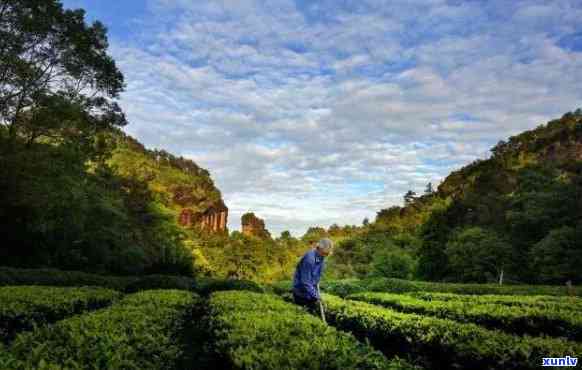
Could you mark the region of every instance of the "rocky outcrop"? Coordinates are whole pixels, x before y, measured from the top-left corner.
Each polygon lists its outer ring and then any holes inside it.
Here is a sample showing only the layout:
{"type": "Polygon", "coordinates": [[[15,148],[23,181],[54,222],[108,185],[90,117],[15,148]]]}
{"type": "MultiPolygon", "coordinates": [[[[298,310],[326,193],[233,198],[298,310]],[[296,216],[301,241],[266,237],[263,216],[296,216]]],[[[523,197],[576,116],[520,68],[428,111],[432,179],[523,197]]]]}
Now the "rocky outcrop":
{"type": "Polygon", "coordinates": [[[247,213],[242,216],[241,221],[242,229],[242,233],[247,236],[253,236],[261,238],[270,238],[270,232],[266,229],[264,221],[256,216],[253,212],[247,213]]]}
{"type": "Polygon", "coordinates": [[[205,211],[201,213],[195,213],[192,209],[186,208],[183,209],[179,217],[179,222],[181,226],[188,227],[196,226],[204,230],[215,232],[226,231],[226,227],[228,220],[228,209],[222,200],[220,200],[205,211]]]}
{"type": "Polygon", "coordinates": [[[193,221],[195,214],[193,210],[188,208],[184,208],[181,212],[179,218],[179,224],[184,227],[190,227],[193,225],[193,221]]]}

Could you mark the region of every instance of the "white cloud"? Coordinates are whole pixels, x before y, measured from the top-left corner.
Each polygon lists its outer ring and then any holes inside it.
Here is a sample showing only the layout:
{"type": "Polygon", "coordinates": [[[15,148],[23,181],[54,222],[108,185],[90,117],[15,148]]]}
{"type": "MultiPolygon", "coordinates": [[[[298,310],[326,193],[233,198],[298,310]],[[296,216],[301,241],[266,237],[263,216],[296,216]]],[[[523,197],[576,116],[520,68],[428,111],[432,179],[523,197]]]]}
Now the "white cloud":
{"type": "Polygon", "coordinates": [[[452,170],[475,159],[487,156],[489,148],[500,139],[533,127],[580,105],[582,90],[575,77],[582,75],[582,54],[559,48],[555,42],[577,28],[582,6],[573,0],[513,2],[385,1],[362,1],[347,9],[334,2],[323,1],[304,9],[293,1],[220,1],[152,0],[148,30],[136,30],[136,42],[114,44],[113,52],[129,83],[121,101],[131,122],[126,130],[151,147],[159,147],[190,158],[209,169],[231,210],[230,228],[237,228],[241,213],[252,210],[265,219],[268,227],[277,233],[287,228],[300,235],[309,225],[359,224],[364,217],[373,218],[377,210],[400,202],[408,188],[421,192],[428,181],[436,184],[452,170]]]}

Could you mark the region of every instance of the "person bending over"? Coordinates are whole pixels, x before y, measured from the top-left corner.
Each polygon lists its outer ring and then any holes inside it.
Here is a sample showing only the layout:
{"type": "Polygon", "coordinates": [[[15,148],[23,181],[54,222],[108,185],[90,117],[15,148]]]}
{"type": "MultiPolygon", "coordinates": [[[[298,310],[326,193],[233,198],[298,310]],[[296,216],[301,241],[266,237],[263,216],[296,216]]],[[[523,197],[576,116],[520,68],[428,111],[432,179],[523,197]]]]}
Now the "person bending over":
{"type": "Polygon", "coordinates": [[[318,307],[318,302],[320,299],[318,286],[324,269],[324,261],[325,257],[331,254],[333,247],[333,242],[329,239],[325,238],[318,241],[314,248],[307,252],[301,259],[297,265],[294,276],[293,287],[293,297],[296,304],[303,306],[312,312],[316,312],[318,307]]]}

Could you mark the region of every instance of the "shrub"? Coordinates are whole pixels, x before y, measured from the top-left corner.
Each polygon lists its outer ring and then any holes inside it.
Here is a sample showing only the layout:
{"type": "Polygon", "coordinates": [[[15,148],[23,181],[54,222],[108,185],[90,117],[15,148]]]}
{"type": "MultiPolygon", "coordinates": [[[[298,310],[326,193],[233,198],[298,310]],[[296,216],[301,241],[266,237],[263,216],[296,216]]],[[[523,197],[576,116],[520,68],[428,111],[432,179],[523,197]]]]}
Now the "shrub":
{"type": "MultiPolygon", "coordinates": [[[[544,295],[565,296],[569,294],[566,286],[536,285],[509,285],[487,284],[463,284],[443,283],[421,282],[410,282],[414,287],[418,291],[447,292],[461,294],[470,294],[481,295],[485,294],[508,295],[544,295]]],[[[581,288],[575,288],[575,294],[579,296],[582,292],[581,288]]]]}
{"type": "Polygon", "coordinates": [[[165,369],[175,367],[183,354],[183,348],[178,338],[186,323],[193,319],[192,312],[196,299],[192,293],[173,290],[156,291],[153,290],[130,295],[109,308],[60,321],[55,325],[17,336],[11,347],[9,356],[0,357],[0,361],[4,358],[5,363],[0,363],[0,368],[21,369],[39,368],[50,369],[62,368],[111,369],[165,369]]]}
{"type": "Polygon", "coordinates": [[[101,288],[68,288],[25,286],[17,286],[13,287],[0,287],[0,339],[6,342],[12,339],[16,333],[26,330],[30,330],[37,326],[48,324],[85,311],[101,308],[109,305],[120,298],[121,294],[112,290],[101,288]]]}
{"type": "Polygon", "coordinates": [[[209,325],[215,344],[215,351],[225,359],[225,367],[236,369],[394,369],[413,368],[403,360],[397,359],[390,361],[366,344],[359,343],[354,337],[326,325],[317,318],[306,313],[303,309],[286,302],[275,296],[250,292],[222,292],[211,295],[209,306],[209,325]]]}
{"type": "Polygon", "coordinates": [[[514,307],[489,303],[478,303],[463,301],[427,301],[409,296],[386,293],[362,293],[349,296],[349,299],[357,300],[395,309],[399,311],[423,314],[465,322],[472,322],[487,327],[517,334],[524,334],[537,335],[546,334],[554,336],[561,336],[576,340],[582,339],[582,319],[578,311],[532,307],[514,307]]]}
{"type": "Polygon", "coordinates": [[[402,313],[362,302],[348,301],[329,295],[324,295],[328,321],[340,329],[353,332],[357,337],[369,339],[372,344],[387,355],[409,353],[422,359],[429,368],[506,369],[537,369],[541,364],[542,357],[562,357],[582,352],[582,346],[578,343],[555,338],[520,336],[511,335],[499,331],[486,329],[474,324],[461,323],[450,320],[419,315],[402,313]]]}
{"type": "Polygon", "coordinates": [[[465,295],[449,293],[412,292],[407,295],[429,301],[456,301],[489,304],[497,304],[515,307],[536,307],[545,309],[576,310],[582,311],[582,299],[575,297],[549,296],[539,295],[526,296],[526,295],[515,296],[505,295],[465,295]]]}
{"type": "Polygon", "coordinates": [[[403,250],[398,248],[390,248],[392,249],[382,250],[375,254],[372,263],[372,276],[392,278],[400,278],[404,279],[413,277],[416,266],[416,262],[409,252],[403,250]]]}
{"type": "MultiPolygon", "coordinates": [[[[338,289],[335,287],[349,287],[350,294],[368,291],[389,292],[393,293],[416,292],[436,292],[479,295],[489,294],[502,295],[541,295],[564,296],[569,294],[567,286],[530,285],[509,285],[487,284],[478,284],[440,283],[420,281],[414,281],[391,278],[370,278],[361,280],[353,279],[341,280],[326,282],[322,282],[322,289],[326,286],[326,292],[336,295],[345,296],[345,289],[338,289]]],[[[582,288],[574,288],[574,293],[578,296],[582,294],[582,288]]]]}
{"type": "Polygon", "coordinates": [[[258,292],[264,292],[264,287],[255,282],[247,280],[238,280],[230,279],[226,280],[207,278],[196,279],[191,277],[170,275],[152,275],[125,277],[105,276],[73,271],[64,271],[52,269],[19,269],[4,267],[0,267],[0,286],[7,285],[32,285],[55,286],[98,286],[131,293],[144,290],[157,289],[165,289],[192,290],[203,295],[207,295],[214,291],[229,290],[246,290],[258,292]]]}
{"type": "Polygon", "coordinates": [[[145,290],[160,289],[192,290],[194,290],[196,283],[195,279],[187,277],[181,276],[157,275],[149,275],[140,278],[128,284],[124,290],[128,293],[132,293],[145,290]]]}
{"type": "Polygon", "coordinates": [[[346,279],[344,280],[335,280],[325,281],[321,283],[321,290],[324,292],[329,292],[340,296],[344,296],[360,292],[367,291],[363,283],[363,280],[353,279],[346,279]]]}
{"type": "Polygon", "coordinates": [[[202,295],[208,295],[213,292],[217,291],[236,290],[243,290],[257,292],[261,293],[265,291],[265,290],[262,286],[255,282],[247,280],[232,280],[234,279],[223,280],[207,278],[203,279],[197,280],[195,288],[194,288],[196,292],[202,295]]]}
{"type": "MultiPolygon", "coordinates": [[[[343,297],[351,294],[368,291],[368,288],[364,284],[364,280],[354,279],[343,279],[341,280],[326,280],[321,282],[320,287],[322,292],[326,292],[343,297]]],[[[279,295],[291,292],[293,285],[292,281],[281,281],[271,284],[269,287],[274,293],[279,295]]]]}
{"type": "Polygon", "coordinates": [[[272,292],[276,294],[283,294],[291,292],[293,286],[291,281],[281,281],[270,284],[269,287],[272,292]]]}
{"type": "Polygon", "coordinates": [[[98,286],[123,291],[128,284],[138,279],[138,277],[126,277],[106,276],[75,271],[64,271],[53,269],[24,269],[4,267],[0,267],[0,286],[29,285],[58,286],[64,286],[68,287],[79,286],[98,286]]]}
{"type": "Polygon", "coordinates": [[[399,279],[385,278],[378,279],[367,280],[364,284],[368,291],[387,291],[395,293],[408,292],[413,291],[417,291],[420,289],[416,283],[412,281],[399,279]]]}

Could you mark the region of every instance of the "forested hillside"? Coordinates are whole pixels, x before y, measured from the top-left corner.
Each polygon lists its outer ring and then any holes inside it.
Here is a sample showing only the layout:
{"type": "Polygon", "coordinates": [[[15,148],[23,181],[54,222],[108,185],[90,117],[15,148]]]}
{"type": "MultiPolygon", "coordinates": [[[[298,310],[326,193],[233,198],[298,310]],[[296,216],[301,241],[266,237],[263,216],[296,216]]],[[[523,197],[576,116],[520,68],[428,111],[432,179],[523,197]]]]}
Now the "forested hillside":
{"type": "Polygon", "coordinates": [[[75,137],[69,142],[60,142],[48,137],[29,144],[23,143],[20,135],[15,139],[9,152],[5,136],[2,142],[3,154],[1,158],[2,172],[1,188],[2,230],[9,242],[3,251],[3,260],[7,264],[26,266],[48,266],[96,271],[108,271],[120,273],[191,271],[191,254],[184,244],[186,237],[177,222],[179,210],[187,205],[203,211],[222,197],[205,170],[200,168],[190,161],[175,157],[165,152],[148,151],[141,144],[117,130],[107,130],[88,138],[85,147],[79,147],[75,137]]]}
{"type": "MultiPolygon", "coordinates": [[[[271,277],[289,270],[289,262],[295,258],[296,249],[275,248],[275,242],[270,237],[264,240],[238,234],[231,237],[224,230],[225,218],[220,219],[222,230],[203,230],[201,222],[211,220],[217,225],[216,216],[203,214],[217,204],[225,209],[219,190],[215,187],[208,172],[189,160],[156,150],[148,150],[136,140],[126,135],[120,128],[128,123],[117,101],[125,86],[124,77],[108,53],[107,29],[99,22],[86,24],[84,10],[66,10],[59,1],[22,3],[8,0],[1,5],[0,41],[0,230],[3,240],[0,256],[3,265],[26,267],[51,267],[107,273],[131,274],[152,273],[200,274],[258,279],[260,274],[271,277]]],[[[290,237],[280,243],[294,245],[290,237]]]]}
{"type": "Polygon", "coordinates": [[[353,237],[343,241],[334,260],[339,276],[366,276],[375,274],[400,277],[471,282],[498,281],[560,283],[582,281],[581,265],[582,256],[582,110],[577,111],[499,143],[492,150],[491,158],[477,161],[449,175],[436,190],[429,183],[422,196],[410,191],[404,195],[404,204],[379,211],[374,223],[358,228],[353,237]]]}

